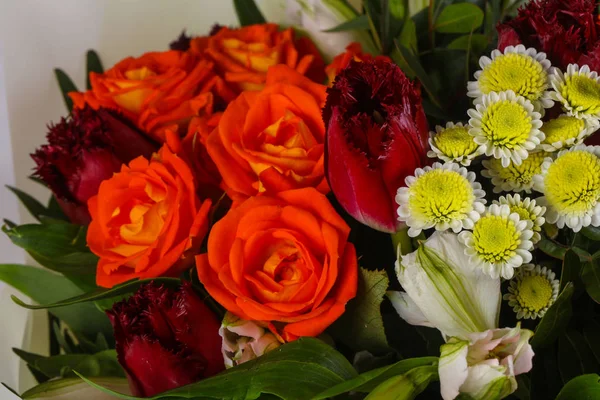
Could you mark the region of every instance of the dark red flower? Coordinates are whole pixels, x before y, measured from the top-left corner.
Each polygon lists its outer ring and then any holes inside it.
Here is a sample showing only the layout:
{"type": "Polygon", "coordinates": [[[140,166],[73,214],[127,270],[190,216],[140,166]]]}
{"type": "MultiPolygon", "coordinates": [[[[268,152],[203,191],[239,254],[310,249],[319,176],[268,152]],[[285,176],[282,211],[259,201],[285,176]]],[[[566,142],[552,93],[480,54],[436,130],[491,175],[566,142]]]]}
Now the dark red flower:
{"type": "Polygon", "coordinates": [[[512,45],[523,44],[527,47],[533,47],[546,53],[554,66],[564,69],[572,62],[581,65],[588,64],[592,70],[600,71],[600,60],[599,25],[597,4],[596,0],[533,0],[519,10],[517,17],[503,24],[499,24],[497,28],[499,36],[498,41],[498,47],[502,52],[506,46],[512,45]]]}
{"type": "Polygon", "coordinates": [[[113,326],[116,342],[116,348],[119,362],[126,372],[132,393],[137,396],[148,397],[172,389],[189,384],[216,374],[225,369],[221,348],[221,340],[219,333],[220,323],[205,304],[194,292],[189,282],[185,282],[176,290],[152,283],[144,285],[128,299],[114,304],[107,314],[113,326]]]}
{"type": "Polygon", "coordinates": [[[404,184],[405,177],[413,174],[415,169],[426,164],[428,131],[426,117],[422,106],[419,88],[406,77],[397,65],[385,60],[377,59],[363,62],[353,61],[337,75],[334,85],[328,89],[328,98],[322,115],[327,129],[326,150],[326,174],[331,188],[337,199],[347,212],[359,221],[375,229],[386,232],[395,232],[398,227],[395,198],[397,189],[404,184]]]}
{"type": "Polygon", "coordinates": [[[121,165],[139,156],[149,157],[158,148],[124,119],[120,118],[115,112],[100,108],[96,111],[87,106],[82,109],[74,109],[70,117],[64,118],[57,124],[49,126],[49,132],[47,136],[48,144],[42,146],[31,155],[36,164],[35,175],[42,179],[51,189],[65,213],[73,223],[89,224],[89,214],[87,210],[87,200],[97,193],[100,183],[111,176],[120,169],[121,165]]]}
{"type": "Polygon", "coordinates": [[[191,37],[186,34],[185,28],[177,39],[171,42],[169,46],[170,50],[186,51],[189,50],[191,37]]]}

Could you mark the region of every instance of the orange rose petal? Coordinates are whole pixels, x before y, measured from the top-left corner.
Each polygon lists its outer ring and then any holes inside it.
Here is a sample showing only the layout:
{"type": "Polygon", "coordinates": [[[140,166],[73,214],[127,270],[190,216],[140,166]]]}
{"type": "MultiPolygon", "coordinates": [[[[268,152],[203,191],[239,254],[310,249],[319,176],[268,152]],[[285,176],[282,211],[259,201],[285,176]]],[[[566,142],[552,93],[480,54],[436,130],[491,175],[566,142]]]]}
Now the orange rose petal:
{"type": "Polygon", "coordinates": [[[323,310],[323,312],[308,319],[302,321],[290,323],[284,327],[284,338],[288,335],[293,335],[292,338],[306,336],[314,337],[319,335],[345,312],[345,304],[336,303],[331,306],[323,310]]]}
{"type": "Polygon", "coordinates": [[[319,254],[323,254],[325,251],[320,223],[314,215],[305,209],[293,206],[285,206],[281,212],[281,219],[287,227],[292,230],[296,230],[303,233],[309,240],[310,246],[312,251],[315,251],[319,254]]]}
{"type": "Polygon", "coordinates": [[[229,311],[245,319],[251,319],[241,308],[237,306],[235,296],[232,295],[215,276],[209,263],[207,254],[203,254],[196,256],[196,265],[199,279],[209,293],[215,300],[229,311]]]}

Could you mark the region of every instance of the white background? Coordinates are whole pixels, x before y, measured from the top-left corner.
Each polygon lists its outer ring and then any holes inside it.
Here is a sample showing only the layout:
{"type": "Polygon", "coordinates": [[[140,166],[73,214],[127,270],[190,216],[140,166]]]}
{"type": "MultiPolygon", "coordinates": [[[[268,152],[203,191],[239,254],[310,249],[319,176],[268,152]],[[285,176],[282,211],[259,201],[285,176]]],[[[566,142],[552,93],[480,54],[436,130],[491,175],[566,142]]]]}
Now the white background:
{"type": "MultiPolygon", "coordinates": [[[[167,49],[169,42],[175,39],[185,27],[189,33],[206,34],[215,21],[225,25],[238,25],[231,0],[0,0],[0,217],[23,223],[32,220],[18,206],[13,196],[3,186],[7,184],[14,185],[46,202],[48,195],[41,186],[28,180],[33,164],[29,156],[44,140],[48,121],[58,121],[66,112],[52,69],[58,66],[69,75],[81,90],[85,87],[85,52],[91,48],[98,52],[106,69],[126,56],[136,56],[148,51],[167,49]]],[[[0,282],[0,380],[21,392],[31,385],[31,381],[18,375],[24,369],[10,348],[24,346],[37,351],[44,352],[47,330],[43,324],[36,330],[32,348],[25,332],[28,314],[11,302],[8,288],[0,282]]],[[[25,256],[0,233],[0,263],[25,263],[25,256]]],[[[13,398],[4,388],[0,388],[0,399],[13,398]]]]}

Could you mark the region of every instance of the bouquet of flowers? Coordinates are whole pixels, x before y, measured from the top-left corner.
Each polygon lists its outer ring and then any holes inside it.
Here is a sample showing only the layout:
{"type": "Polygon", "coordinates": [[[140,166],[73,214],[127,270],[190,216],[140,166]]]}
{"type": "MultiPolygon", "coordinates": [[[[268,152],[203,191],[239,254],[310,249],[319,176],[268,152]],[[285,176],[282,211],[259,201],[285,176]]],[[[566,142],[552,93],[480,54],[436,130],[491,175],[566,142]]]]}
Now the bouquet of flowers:
{"type": "Polygon", "coordinates": [[[79,91],[65,73],[55,70],[69,114],[48,127],[47,141],[32,156],[36,166],[32,178],[50,189],[52,196],[47,206],[17,188],[11,188],[39,223],[19,225],[6,220],[2,231],[43,267],[0,264],[0,278],[34,301],[12,300],[28,309],[48,309],[50,325],[50,348],[49,356],[16,349],[40,384],[20,395],[24,399],[348,399],[600,399],[600,146],[594,134],[600,127],[600,22],[596,0],[469,1],[363,0],[356,8],[342,0],[292,0],[279,2],[281,22],[269,24],[253,0],[234,0],[241,27],[214,26],[206,36],[181,35],[168,49],[126,58],[105,71],[96,52],[89,51],[87,90],[79,91]]]}

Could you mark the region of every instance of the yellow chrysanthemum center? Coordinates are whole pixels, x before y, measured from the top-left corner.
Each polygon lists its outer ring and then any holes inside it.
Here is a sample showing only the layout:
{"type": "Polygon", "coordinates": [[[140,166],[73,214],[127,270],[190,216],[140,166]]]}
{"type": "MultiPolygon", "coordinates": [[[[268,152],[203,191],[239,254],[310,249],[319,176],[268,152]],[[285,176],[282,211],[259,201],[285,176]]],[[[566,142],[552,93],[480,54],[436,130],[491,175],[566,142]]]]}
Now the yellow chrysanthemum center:
{"type": "Polygon", "coordinates": [[[595,114],[600,112],[600,83],[596,82],[596,80],[581,74],[575,74],[570,76],[566,76],[565,85],[564,83],[560,89],[561,95],[565,98],[569,105],[578,111],[587,114],[595,114]]]}
{"type": "Polygon", "coordinates": [[[515,250],[520,246],[520,233],[516,228],[515,223],[506,217],[491,215],[486,215],[476,222],[473,231],[474,248],[480,257],[487,262],[494,263],[506,262],[515,255],[515,250]]]}
{"type": "Polygon", "coordinates": [[[485,94],[492,92],[500,92],[512,89],[515,93],[533,101],[539,99],[547,88],[547,80],[548,76],[541,63],[528,55],[510,53],[508,54],[499,56],[494,59],[491,64],[485,67],[478,80],[481,92],[485,94]]]}
{"type": "Polygon", "coordinates": [[[524,159],[520,165],[516,165],[512,163],[506,168],[502,167],[501,160],[499,159],[490,159],[490,168],[498,173],[498,176],[505,181],[518,183],[521,184],[529,184],[534,176],[541,173],[541,166],[544,160],[550,154],[543,152],[529,154],[528,158],[524,159]]]}
{"type": "Polygon", "coordinates": [[[410,193],[409,208],[413,216],[418,218],[437,223],[448,222],[457,219],[462,220],[464,215],[472,210],[473,202],[475,197],[470,182],[458,172],[439,169],[434,169],[420,176],[410,188],[410,193]]]}
{"type": "Polygon", "coordinates": [[[585,127],[585,122],[582,120],[572,116],[561,115],[562,116],[544,123],[541,129],[546,136],[544,143],[551,144],[558,142],[564,142],[570,139],[576,139],[585,127]]]}
{"type": "Polygon", "coordinates": [[[548,279],[543,276],[535,275],[530,276],[524,276],[518,280],[516,290],[516,299],[520,307],[531,312],[539,312],[549,305],[552,298],[552,287],[548,279]]]}
{"type": "Polygon", "coordinates": [[[533,222],[534,223],[533,228],[534,231],[540,232],[541,230],[541,226],[539,226],[535,225],[535,221],[537,218],[537,216],[526,208],[521,205],[509,205],[511,213],[516,213],[520,216],[520,220],[528,220],[533,222]]]}
{"type": "Polygon", "coordinates": [[[557,158],[549,168],[546,176],[544,180],[545,188],[545,195],[549,203],[559,212],[565,214],[580,214],[592,209],[600,198],[600,158],[590,152],[584,151],[572,151],[564,154],[557,158]]]}
{"type": "Polygon", "coordinates": [[[508,100],[504,100],[490,105],[485,111],[482,117],[482,131],[484,136],[495,146],[503,147],[511,149],[526,142],[529,137],[532,127],[532,119],[527,110],[519,104],[508,100]]]}
{"type": "Polygon", "coordinates": [[[434,145],[445,155],[450,158],[456,158],[469,155],[476,151],[478,147],[477,143],[474,142],[473,137],[469,135],[467,127],[456,126],[452,128],[447,128],[433,136],[434,145]]]}

